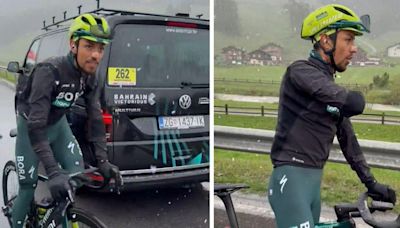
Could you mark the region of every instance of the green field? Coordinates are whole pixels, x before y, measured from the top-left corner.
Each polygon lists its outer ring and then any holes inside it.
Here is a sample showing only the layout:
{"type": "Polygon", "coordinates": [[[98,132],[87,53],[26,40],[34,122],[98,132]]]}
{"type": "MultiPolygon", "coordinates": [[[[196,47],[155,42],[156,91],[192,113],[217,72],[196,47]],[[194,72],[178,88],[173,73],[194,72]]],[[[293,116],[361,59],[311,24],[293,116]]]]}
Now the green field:
{"type": "MultiPolygon", "coordinates": [[[[280,84],[283,75],[286,69],[284,66],[247,66],[225,67],[215,66],[215,78],[214,89],[215,93],[235,94],[257,96],[279,96],[280,84]]],[[[349,67],[346,72],[338,74],[335,80],[337,83],[349,89],[362,91],[368,103],[384,103],[382,104],[398,103],[391,94],[391,85],[400,82],[400,64],[393,67],[374,66],[366,67],[349,67]],[[389,75],[389,85],[385,88],[370,88],[370,86],[373,82],[373,77],[377,75],[382,76],[386,71],[389,75]]]]}
{"type": "MultiPolygon", "coordinates": [[[[214,174],[215,182],[222,183],[243,183],[247,184],[251,187],[246,191],[266,196],[268,180],[272,171],[272,166],[269,155],[266,155],[238,152],[216,149],[214,153],[214,174]]],[[[354,171],[348,166],[350,165],[333,163],[328,162],[324,169],[323,179],[321,189],[321,196],[323,203],[332,206],[338,203],[345,202],[353,202],[357,200],[358,195],[366,189],[359,180],[354,171]]],[[[396,192],[400,192],[400,172],[396,171],[372,168],[372,172],[377,180],[382,183],[390,185],[396,192]]],[[[394,210],[400,213],[400,206],[398,203],[394,210]]]]}
{"type": "MultiPolygon", "coordinates": [[[[214,73],[216,79],[221,79],[223,78],[231,80],[236,79],[257,81],[258,80],[267,81],[265,82],[271,81],[280,82],[284,73],[286,70],[286,66],[252,66],[230,67],[225,67],[215,66],[214,73]]],[[[394,67],[375,66],[365,67],[350,67],[344,72],[339,74],[335,80],[338,84],[353,84],[368,85],[373,82],[373,77],[376,75],[381,75],[386,72],[390,75],[390,81],[400,80],[400,65],[398,65],[394,67]]],[[[215,83],[218,84],[218,81],[215,83]]]]}

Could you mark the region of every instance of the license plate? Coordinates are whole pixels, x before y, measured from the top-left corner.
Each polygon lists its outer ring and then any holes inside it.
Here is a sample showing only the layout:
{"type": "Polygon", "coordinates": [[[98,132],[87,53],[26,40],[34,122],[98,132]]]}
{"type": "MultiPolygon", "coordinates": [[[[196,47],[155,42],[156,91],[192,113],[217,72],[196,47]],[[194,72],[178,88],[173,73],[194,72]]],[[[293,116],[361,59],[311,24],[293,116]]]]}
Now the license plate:
{"type": "Polygon", "coordinates": [[[160,129],[183,129],[200,128],[205,126],[204,117],[205,116],[179,116],[175,117],[160,117],[158,118],[159,126],[160,129]]]}

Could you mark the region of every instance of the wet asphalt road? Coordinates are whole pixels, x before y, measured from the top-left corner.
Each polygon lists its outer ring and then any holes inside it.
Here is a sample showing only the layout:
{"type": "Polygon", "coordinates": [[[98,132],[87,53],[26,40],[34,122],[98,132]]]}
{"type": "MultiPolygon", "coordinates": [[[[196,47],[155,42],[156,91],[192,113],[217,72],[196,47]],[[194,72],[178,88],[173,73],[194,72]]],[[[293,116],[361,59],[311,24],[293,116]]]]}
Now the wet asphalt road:
{"type": "MultiPolygon", "coordinates": [[[[276,228],[275,224],[274,219],[265,217],[248,214],[238,213],[237,211],[237,218],[239,225],[240,228],[276,228]]],[[[214,212],[214,227],[217,228],[226,228],[230,227],[226,212],[225,210],[215,209],[214,212]]]]}
{"type": "MultiPolygon", "coordinates": [[[[199,184],[191,187],[182,187],[178,186],[173,188],[153,189],[122,193],[121,195],[87,192],[81,192],[77,197],[77,206],[89,210],[101,219],[109,228],[152,227],[191,227],[198,228],[209,227],[209,193],[201,188],[199,184]]],[[[5,86],[0,81],[0,134],[4,137],[0,140],[1,150],[1,157],[0,162],[1,172],[6,161],[14,158],[14,146],[15,140],[8,137],[9,130],[15,127],[14,102],[14,91],[5,86]]],[[[41,184],[35,193],[39,198],[47,194],[47,190],[41,184]]],[[[0,215],[0,227],[8,227],[5,216],[0,215]]]]}

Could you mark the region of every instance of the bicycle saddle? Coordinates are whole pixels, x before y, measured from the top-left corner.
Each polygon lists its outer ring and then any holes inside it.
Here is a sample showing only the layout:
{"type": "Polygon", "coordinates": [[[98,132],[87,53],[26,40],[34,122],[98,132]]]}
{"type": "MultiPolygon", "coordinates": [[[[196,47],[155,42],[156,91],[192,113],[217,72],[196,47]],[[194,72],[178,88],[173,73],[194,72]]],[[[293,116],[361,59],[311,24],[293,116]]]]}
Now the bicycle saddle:
{"type": "Polygon", "coordinates": [[[214,186],[214,194],[219,195],[217,194],[232,193],[236,191],[245,188],[249,188],[249,186],[245,184],[221,184],[215,183],[214,186]]]}

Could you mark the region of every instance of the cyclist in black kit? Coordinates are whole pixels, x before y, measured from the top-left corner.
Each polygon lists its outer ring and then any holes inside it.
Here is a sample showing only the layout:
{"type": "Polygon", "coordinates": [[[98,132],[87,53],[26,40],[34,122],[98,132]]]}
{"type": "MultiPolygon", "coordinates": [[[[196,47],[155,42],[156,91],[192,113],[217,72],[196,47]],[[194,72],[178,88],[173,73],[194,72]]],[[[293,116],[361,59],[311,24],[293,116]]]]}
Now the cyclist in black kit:
{"type": "Polygon", "coordinates": [[[13,228],[23,227],[26,214],[33,197],[38,178],[37,168],[39,160],[42,163],[49,178],[48,185],[52,197],[56,200],[66,199],[71,188],[68,173],[80,171],[84,168],[81,150],[69,127],[65,114],[78,97],[82,96],[85,100],[88,117],[88,137],[94,145],[99,170],[106,179],[113,178],[118,179],[119,169],[108,161],[104,124],[103,124],[99,100],[96,94],[97,81],[94,75],[98,65],[103,55],[104,47],[110,40],[110,33],[108,25],[105,19],[91,14],[83,14],[75,19],[70,27],[69,33],[70,43],[70,53],[66,56],[50,58],[40,63],[34,68],[25,88],[17,87],[17,127],[18,133],[16,143],[16,158],[20,186],[18,196],[12,209],[13,228]]]}
{"type": "Polygon", "coordinates": [[[328,158],[333,139],[336,134],[345,158],[367,189],[369,194],[376,200],[396,202],[395,191],[388,186],[378,183],[371,173],[355,136],[349,117],[363,113],[365,101],[361,93],[345,89],[334,82],[335,73],[345,71],[353,55],[357,50],[354,42],[355,37],[369,31],[369,23],[363,24],[358,16],[350,9],[341,5],[333,4],[319,8],[305,18],[301,32],[301,38],[312,40],[314,47],[308,60],[300,60],[293,63],[288,67],[282,81],[280,95],[278,121],[273,145],[271,151],[271,157],[274,169],[269,182],[268,193],[269,201],[275,214],[277,227],[298,227],[303,228],[314,227],[319,221],[321,204],[320,199],[320,188],[323,168],[328,158]]]}

